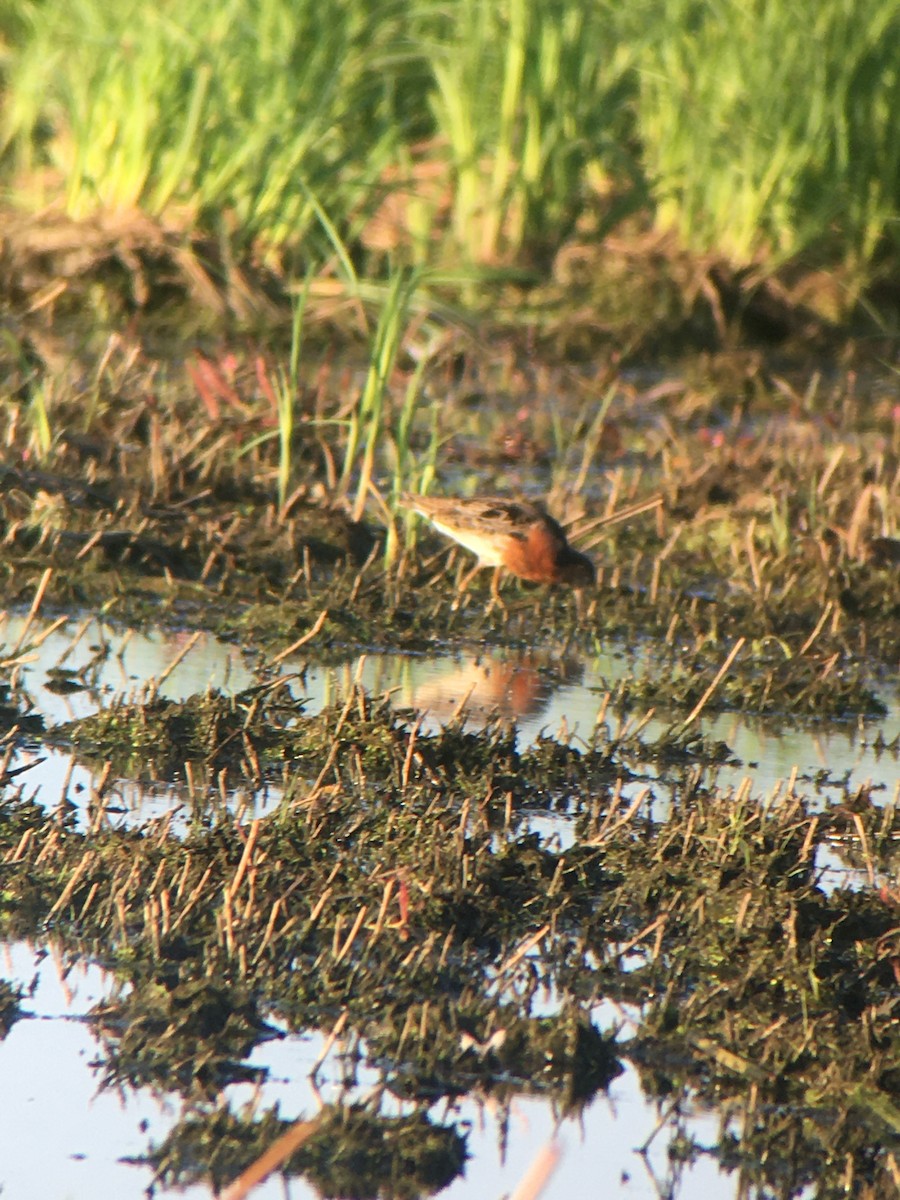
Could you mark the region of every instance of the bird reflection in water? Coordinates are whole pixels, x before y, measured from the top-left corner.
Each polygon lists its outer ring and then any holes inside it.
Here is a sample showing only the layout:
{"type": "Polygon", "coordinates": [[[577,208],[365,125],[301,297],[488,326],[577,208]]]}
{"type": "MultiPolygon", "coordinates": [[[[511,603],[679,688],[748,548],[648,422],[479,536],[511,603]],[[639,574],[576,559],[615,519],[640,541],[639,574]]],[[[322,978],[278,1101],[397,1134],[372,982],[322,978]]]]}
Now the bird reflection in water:
{"type": "Polygon", "coordinates": [[[444,724],[462,713],[467,721],[480,725],[494,719],[518,722],[538,715],[547,708],[554,694],[560,687],[579,683],[585,670],[582,663],[532,651],[525,651],[502,657],[487,653],[465,658],[446,659],[434,664],[436,669],[424,681],[413,684],[410,696],[403,699],[417,710],[425,712],[435,721],[444,724]]]}

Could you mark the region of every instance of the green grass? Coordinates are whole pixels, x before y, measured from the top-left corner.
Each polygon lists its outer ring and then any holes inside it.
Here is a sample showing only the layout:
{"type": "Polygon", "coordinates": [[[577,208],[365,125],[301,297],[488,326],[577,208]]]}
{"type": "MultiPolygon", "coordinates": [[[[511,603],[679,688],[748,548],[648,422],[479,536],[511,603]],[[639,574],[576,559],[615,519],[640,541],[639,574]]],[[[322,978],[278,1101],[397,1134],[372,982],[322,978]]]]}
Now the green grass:
{"type": "Polygon", "coordinates": [[[587,199],[591,173],[615,172],[627,183],[628,178],[616,170],[630,131],[629,93],[633,91],[636,46],[616,39],[614,8],[604,5],[582,5],[566,0],[512,0],[507,4],[462,0],[445,8],[437,39],[424,28],[422,37],[434,83],[428,97],[438,137],[448,145],[455,184],[452,223],[454,240],[470,262],[492,262],[517,254],[522,248],[558,240],[569,232],[587,199]]]}
{"type": "Polygon", "coordinates": [[[779,261],[805,250],[840,245],[839,258],[860,268],[873,259],[880,239],[887,235],[899,246],[900,150],[895,121],[900,105],[900,7],[895,0],[851,0],[825,5],[788,4],[769,0],[659,0],[641,13],[654,32],[642,56],[637,118],[646,170],[655,183],[658,224],[677,229],[684,242],[704,252],[715,250],[740,263],[760,256],[779,261]]]}
{"type": "MultiPolygon", "coordinates": [[[[385,413],[385,403],[390,379],[407,326],[409,308],[417,287],[417,275],[399,271],[393,275],[379,314],[378,323],[371,342],[369,364],[357,407],[351,414],[340,485],[343,490],[349,489],[352,477],[356,474],[356,492],[352,510],[353,520],[358,521],[362,518],[375,465],[376,453],[380,443],[385,413]]],[[[414,409],[415,397],[415,393],[407,397],[406,408],[414,409]]]]}
{"type": "Polygon", "coordinates": [[[149,4],[142,0],[110,6],[90,0],[36,5],[29,28],[10,64],[6,135],[20,179],[34,179],[37,167],[50,166],[49,198],[59,189],[72,216],[83,216],[98,208],[138,207],[158,217],[177,213],[212,230],[223,220],[239,246],[298,244],[321,228],[312,197],[350,224],[362,197],[372,199],[381,170],[407,124],[384,58],[399,41],[398,7],[368,11],[366,6],[294,4],[281,0],[149,4]]]}
{"type": "Polygon", "coordinates": [[[763,261],[773,266],[800,254],[865,276],[887,244],[896,264],[900,210],[900,151],[894,115],[900,110],[900,6],[896,0],[842,0],[840,4],[806,5],[780,0],[646,0],[634,5],[557,0],[448,0],[439,6],[404,0],[375,5],[353,0],[325,6],[306,0],[201,0],[185,5],[95,0],[7,0],[0,8],[4,94],[2,183],[26,205],[62,204],[71,216],[137,208],[173,228],[227,238],[234,250],[297,271],[333,260],[336,233],[361,272],[384,274],[385,256],[430,267],[540,265],[589,213],[605,228],[636,207],[692,249],[740,264],[763,261]],[[392,202],[394,244],[372,249],[370,221],[392,202]]]}

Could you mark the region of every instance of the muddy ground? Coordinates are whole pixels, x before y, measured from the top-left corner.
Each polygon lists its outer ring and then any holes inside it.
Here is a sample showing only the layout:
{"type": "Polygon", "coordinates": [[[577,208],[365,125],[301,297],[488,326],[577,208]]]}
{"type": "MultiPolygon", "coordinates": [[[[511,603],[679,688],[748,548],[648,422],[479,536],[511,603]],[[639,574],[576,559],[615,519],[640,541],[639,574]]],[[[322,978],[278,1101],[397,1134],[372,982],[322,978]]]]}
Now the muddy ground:
{"type": "MultiPolygon", "coordinates": [[[[349,352],[310,349],[291,446],[290,494],[277,503],[276,354],[249,339],[188,347],[167,358],[132,333],[54,360],[8,354],[1,428],[0,563],[5,607],[28,609],[40,589],[40,616],[94,612],[122,624],[208,629],[262,652],[259,685],[234,697],[212,693],[178,705],[150,693],[63,728],[36,729],[15,669],[28,640],[5,661],[2,724],[10,756],[25,740],[71,744],[108,779],[147,776],[192,785],[189,827],[119,828],[97,790],[88,829],[63,807],[48,811],[6,774],[0,818],[2,936],[54,942],[67,959],[91,959],[113,970],[122,988],[94,1011],[106,1081],[181,1093],[189,1114],[149,1156],[163,1184],[231,1180],[287,1128],[277,1111],[238,1118],[218,1102],[223,1086],[248,1075],[247,1055],[275,1029],[354,1029],[388,1092],[416,1102],[407,1118],[383,1116],[379,1105],[326,1108],[284,1169],[303,1173],[328,1195],[432,1195],[463,1169],[466,1136],[431,1108],[438,1097],[544,1092],[564,1114],[578,1111],[630,1061],[648,1095],[671,1107],[699,1099],[723,1114],[718,1143],[679,1151],[711,1154],[764,1196],[891,1196],[900,1185],[900,888],[896,885],[897,801],[857,788],[822,812],[790,790],[778,802],[706,786],[700,768],[724,750],[703,739],[701,714],[726,709],[786,722],[876,722],[897,699],[900,652],[900,384],[882,364],[819,367],[742,349],[660,367],[545,365],[521,337],[483,346],[448,338],[424,373],[407,449],[411,465],[433,458],[436,491],[542,495],[598,565],[598,589],[584,597],[508,581],[502,608],[487,613],[488,578],[456,594],[468,557],[394,509],[399,410],[416,362],[400,356],[369,504],[356,521],[339,475],[343,432],[361,392],[361,370],[349,352]],[[655,644],[659,673],[625,679],[607,700],[610,718],[581,749],[547,740],[525,750],[501,721],[475,732],[456,721],[437,734],[358,690],[340,707],[310,716],[280,683],[275,657],[292,646],[323,662],[364,650],[554,643],[584,654],[611,637],[655,644]],[[673,804],[662,826],[620,794],[649,759],[673,804]],[[269,782],[284,789],[275,815],[248,821],[228,808],[229,788],[269,782]],[[826,845],[866,869],[873,886],[825,890],[816,860],[826,845]],[[612,714],[654,709],[671,723],[657,740],[613,736],[612,714]],[[562,850],[529,829],[534,810],[565,814],[574,836],[562,850]],[[598,1029],[590,1014],[605,997],[639,1014],[633,1028],[598,1029]],[[597,519],[658,495],[660,504],[631,521],[596,525],[597,519]],[[533,1014],[535,995],[549,986],[558,1000],[552,1016],[533,1014]]],[[[22,997],[3,995],[4,1028],[16,1020],[22,997]]],[[[886,777],[898,777],[897,746],[883,746],[886,777]]]]}

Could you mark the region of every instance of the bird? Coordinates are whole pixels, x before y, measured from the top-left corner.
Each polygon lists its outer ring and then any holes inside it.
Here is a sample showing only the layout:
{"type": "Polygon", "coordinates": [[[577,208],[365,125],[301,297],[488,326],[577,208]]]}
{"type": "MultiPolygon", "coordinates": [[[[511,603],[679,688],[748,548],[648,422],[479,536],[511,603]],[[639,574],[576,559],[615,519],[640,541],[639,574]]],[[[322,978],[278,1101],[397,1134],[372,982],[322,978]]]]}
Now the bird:
{"type": "Polygon", "coordinates": [[[590,559],[569,545],[564,530],[539,504],[528,500],[514,500],[502,497],[437,497],[403,494],[401,504],[427,518],[440,531],[476,555],[478,560],[460,584],[460,595],[480,568],[494,567],[491,589],[491,608],[495,603],[504,608],[498,589],[501,568],[524,581],[543,584],[563,584],[579,590],[596,583],[596,569],[590,559]]]}

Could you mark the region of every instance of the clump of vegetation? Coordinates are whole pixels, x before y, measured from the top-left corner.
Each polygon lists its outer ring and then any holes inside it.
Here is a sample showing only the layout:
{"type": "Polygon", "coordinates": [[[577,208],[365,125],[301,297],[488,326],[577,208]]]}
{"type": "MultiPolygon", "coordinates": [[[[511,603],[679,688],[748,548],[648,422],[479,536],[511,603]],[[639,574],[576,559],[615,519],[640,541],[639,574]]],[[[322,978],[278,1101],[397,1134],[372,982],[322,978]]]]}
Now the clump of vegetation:
{"type": "MultiPolygon", "coordinates": [[[[398,282],[397,309],[372,333],[372,362],[347,390],[348,373],[322,367],[314,393],[303,364],[290,368],[293,426],[279,430],[272,361],[194,361],[194,374],[165,387],[165,422],[147,413],[143,397],[160,365],[111,355],[88,409],[73,382],[47,407],[44,422],[14,405],[0,422],[9,460],[0,505],[0,566],[9,603],[29,603],[41,584],[44,609],[91,606],[133,624],[149,619],[195,624],[264,648],[306,647],[320,659],[344,659],[352,648],[425,649],[486,639],[522,647],[541,637],[586,653],[612,635],[654,649],[666,672],[636,668],[622,684],[613,704],[651,705],[688,717],[696,707],[804,717],[876,716],[883,711],[873,663],[895,663],[900,649],[896,579],[898,422],[889,386],[863,394],[855,377],[811,382],[804,397],[787,378],[767,379],[759,361],[715,360],[670,380],[665,415],[653,396],[618,380],[598,416],[571,376],[561,373],[559,393],[525,408],[529,381],[504,386],[511,362],[464,358],[459,380],[439,355],[404,369],[397,321],[405,310],[408,336],[416,318],[398,282]],[[598,588],[579,607],[565,592],[508,584],[505,609],[488,614],[478,580],[459,598],[454,590],[463,555],[405,521],[390,504],[402,487],[431,481],[437,471],[464,491],[540,489],[599,567],[598,588]],[[488,376],[502,401],[487,407],[466,402],[475,375],[488,376]],[[657,497],[658,505],[630,522],[605,524],[611,510],[657,497]],[[639,449],[641,465],[625,470],[625,445],[639,449]],[[448,397],[439,412],[427,397],[439,387],[448,397]],[[405,387],[387,386],[392,363],[405,387]]],[[[133,743],[141,748],[156,736],[152,724],[133,743]]],[[[173,709],[158,708],[158,719],[177,719],[173,709]]]]}
{"type": "MultiPolygon", "coordinates": [[[[686,270],[675,251],[666,274],[689,311],[701,286],[719,316],[736,271],[752,265],[759,276],[804,253],[844,271],[844,291],[821,280],[805,294],[828,310],[848,311],[860,285],[895,264],[900,165],[891,120],[898,96],[892,48],[900,31],[895,7],[858,1],[809,15],[788,3],[769,3],[762,12],[727,2],[712,14],[693,2],[586,8],[569,0],[478,4],[464,0],[437,9],[407,0],[374,9],[356,2],[327,14],[315,3],[195,4],[183,7],[48,0],[37,9],[10,5],[1,22],[10,53],[5,74],[5,177],[25,208],[56,214],[11,233],[18,252],[33,265],[50,250],[66,277],[77,276],[91,259],[126,266],[139,301],[151,291],[155,263],[168,257],[201,300],[250,312],[247,267],[302,274],[312,260],[329,276],[336,264],[351,300],[359,297],[355,272],[378,278],[389,259],[439,269],[456,294],[473,298],[473,273],[502,264],[549,283],[548,261],[574,282],[585,254],[591,262],[579,292],[597,299],[588,279],[603,274],[605,292],[615,295],[617,272],[589,249],[628,219],[634,249],[651,226],[673,231],[701,258],[686,270]],[[61,208],[81,222],[67,237],[58,217],[61,208]],[[716,260],[733,271],[718,298],[716,260]],[[224,284],[208,268],[217,241],[224,284]],[[818,49],[814,71],[807,60],[811,35],[818,49]]],[[[651,274],[660,244],[641,252],[651,274]]],[[[653,286],[646,286],[641,304],[654,305],[653,286]]]]}
{"type": "MultiPolygon", "coordinates": [[[[458,729],[428,737],[353,693],[344,708],[282,726],[281,734],[296,753],[279,808],[249,822],[218,804],[199,805],[181,832],[167,819],[129,830],[97,819],[83,832],[65,810],[45,815],[35,803],[9,795],[0,809],[0,855],[5,863],[0,932],[7,937],[52,936],[66,954],[100,961],[114,972],[118,984],[93,1011],[107,1080],[177,1090],[187,1099],[185,1118],[152,1158],[167,1181],[189,1183],[202,1168],[219,1182],[232,1177],[285,1127],[277,1113],[233,1114],[211,1105],[226,1082],[250,1077],[249,1053],[274,1032],[349,1028],[383,1086],[419,1107],[407,1120],[422,1122],[435,1099],[478,1089],[502,1100],[522,1089],[551,1095],[563,1112],[576,1112],[630,1060],[650,1094],[722,1104],[740,1120],[704,1149],[725,1164],[750,1163],[759,1186],[853,1176],[874,1189],[891,1175],[890,1144],[900,1106],[895,1060],[897,900],[888,889],[822,890],[817,856],[825,849],[860,857],[871,879],[895,867],[898,813],[862,792],[821,813],[792,794],[766,805],[749,792],[711,791],[687,759],[650,785],[671,810],[661,826],[610,782],[642,748],[623,739],[577,769],[580,804],[565,847],[530,830],[528,816],[573,777],[572,753],[518,752],[498,735],[488,756],[460,741],[458,729]],[[599,1030],[590,1017],[601,997],[632,1006],[634,1030],[599,1030]],[[223,1130],[217,1155],[197,1150],[223,1130]],[[772,1137],[791,1119],[792,1139],[772,1137]],[[546,1013],[548,988],[558,1007],[546,1013]]],[[[461,1169],[463,1144],[450,1114],[440,1123],[431,1110],[415,1153],[378,1105],[334,1113],[363,1139],[310,1141],[289,1168],[314,1178],[337,1179],[355,1163],[382,1188],[412,1153],[418,1194],[461,1169]]],[[[269,721],[262,699],[244,732],[251,738],[269,721]]]]}
{"type": "MultiPolygon", "coordinates": [[[[316,1128],[306,1145],[291,1156],[283,1168],[288,1175],[302,1174],[325,1195],[348,1195],[375,1200],[386,1192],[408,1200],[437,1193],[462,1172],[466,1158],[466,1137],[451,1126],[439,1126],[420,1113],[409,1117],[386,1117],[361,1106],[325,1107],[316,1118],[316,1128]]],[[[248,1116],[237,1116],[222,1107],[188,1117],[147,1157],[162,1185],[183,1187],[195,1182],[210,1182],[217,1191],[258,1158],[279,1138],[290,1131],[292,1123],[280,1119],[277,1108],[248,1116]]]]}
{"type": "Polygon", "coordinates": [[[12,985],[7,980],[0,980],[0,1039],[4,1038],[21,1015],[21,1008],[22,992],[20,988],[12,985]]]}

